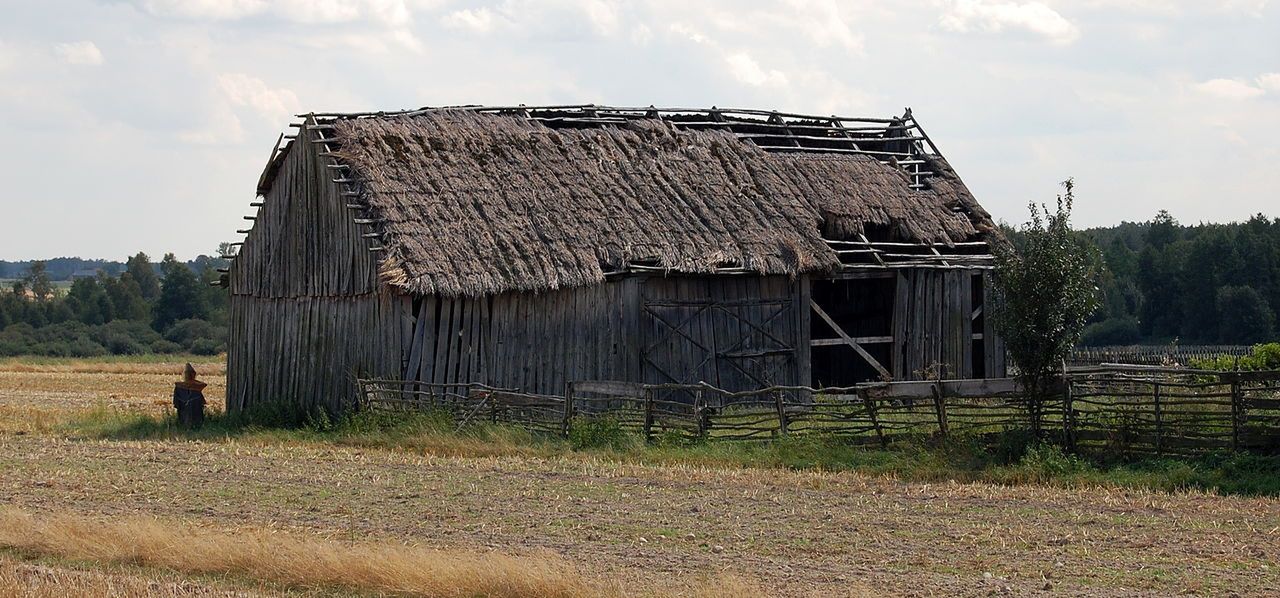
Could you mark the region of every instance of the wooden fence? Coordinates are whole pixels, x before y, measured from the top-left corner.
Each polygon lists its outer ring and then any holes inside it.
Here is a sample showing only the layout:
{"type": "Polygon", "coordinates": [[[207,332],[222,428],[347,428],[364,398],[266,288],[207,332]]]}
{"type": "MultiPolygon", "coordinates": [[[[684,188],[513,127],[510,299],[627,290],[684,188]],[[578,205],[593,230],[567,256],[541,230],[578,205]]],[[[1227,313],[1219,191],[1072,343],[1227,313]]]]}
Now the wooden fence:
{"type": "MultiPolygon", "coordinates": [[[[816,434],[840,436],[851,442],[886,445],[898,439],[1034,431],[1029,405],[1014,378],[861,384],[853,387],[815,389],[801,386],[777,386],[735,393],[706,384],[645,384],[611,381],[579,381],[570,383],[564,396],[534,395],[476,384],[443,385],[391,380],[360,380],[362,407],[373,409],[443,409],[452,413],[460,428],[478,421],[513,423],[538,431],[566,435],[580,422],[603,419],[650,440],[660,437],[719,440],[752,440],[816,434]]],[[[1039,434],[1077,450],[1117,453],[1187,454],[1215,450],[1243,450],[1280,454],[1280,372],[1216,372],[1158,368],[1099,368],[1070,371],[1049,400],[1040,405],[1039,434]]]]}
{"type": "Polygon", "coordinates": [[[1164,366],[1187,366],[1192,360],[1203,359],[1211,359],[1223,356],[1238,357],[1249,355],[1252,349],[1250,345],[1190,345],[1182,346],[1160,345],[1130,345],[1130,346],[1075,347],[1072,351],[1067,363],[1072,366],[1095,366],[1105,364],[1122,364],[1164,366]]]}

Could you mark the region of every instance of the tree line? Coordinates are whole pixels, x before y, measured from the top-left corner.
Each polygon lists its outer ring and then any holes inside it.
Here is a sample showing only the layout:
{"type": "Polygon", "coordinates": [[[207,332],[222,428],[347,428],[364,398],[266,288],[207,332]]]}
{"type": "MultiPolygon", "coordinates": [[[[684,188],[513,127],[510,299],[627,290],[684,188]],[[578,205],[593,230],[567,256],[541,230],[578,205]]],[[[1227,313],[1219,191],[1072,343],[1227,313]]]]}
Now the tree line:
{"type": "MultiPolygon", "coordinates": [[[[1277,316],[1280,312],[1280,218],[1270,219],[1260,214],[1238,223],[1182,225],[1166,211],[1161,211],[1149,221],[1076,231],[1076,239],[1100,270],[1101,305],[1090,318],[1080,343],[1086,345],[1162,344],[1255,344],[1277,340],[1277,316]]],[[[1005,228],[1016,246],[1021,233],[1005,228]]]]}
{"type": "Polygon", "coordinates": [[[44,261],[34,261],[0,293],[0,355],[31,355],[85,357],[113,354],[175,353],[216,354],[225,350],[228,300],[226,290],[214,285],[220,280],[219,268],[226,267],[227,260],[202,255],[188,265],[169,253],[157,264],[141,252],[129,258],[117,274],[109,268],[101,268],[94,275],[76,277],[66,289],[57,284],[44,261]]]}

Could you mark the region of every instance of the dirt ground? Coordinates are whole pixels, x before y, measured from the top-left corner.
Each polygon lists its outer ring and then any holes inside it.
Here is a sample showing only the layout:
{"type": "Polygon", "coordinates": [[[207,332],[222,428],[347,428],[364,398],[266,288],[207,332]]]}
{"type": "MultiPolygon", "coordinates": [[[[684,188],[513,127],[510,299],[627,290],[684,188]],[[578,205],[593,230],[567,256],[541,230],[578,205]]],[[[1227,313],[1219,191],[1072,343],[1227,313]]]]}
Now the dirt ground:
{"type": "MultiPolygon", "coordinates": [[[[457,458],[299,444],[135,442],[70,439],[50,429],[23,430],[17,423],[0,423],[0,503],[35,512],[55,508],[97,516],[140,513],[217,527],[273,527],[349,540],[376,539],[435,547],[526,552],[550,549],[581,565],[587,573],[621,579],[640,588],[665,588],[675,579],[707,578],[724,571],[751,579],[778,596],[893,595],[922,596],[985,595],[1273,595],[1280,586],[1280,500],[1106,489],[1060,489],[969,484],[916,484],[849,474],[635,465],[579,459],[457,458]]],[[[0,368],[0,413],[6,419],[25,411],[78,408],[118,400],[118,408],[152,409],[174,374],[12,371],[0,368]]]]}

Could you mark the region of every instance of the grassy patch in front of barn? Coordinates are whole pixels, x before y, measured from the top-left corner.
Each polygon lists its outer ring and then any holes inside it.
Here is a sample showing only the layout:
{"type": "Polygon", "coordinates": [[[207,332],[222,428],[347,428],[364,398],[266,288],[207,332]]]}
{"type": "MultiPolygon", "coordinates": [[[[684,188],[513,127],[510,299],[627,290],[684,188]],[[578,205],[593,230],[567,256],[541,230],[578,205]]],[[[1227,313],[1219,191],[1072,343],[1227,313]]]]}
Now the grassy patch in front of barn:
{"type": "Polygon", "coordinates": [[[1280,495],[1280,457],[1239,454],[1214,454],[1193,458],[1145,458],[1129,460],[1084,457],[1068,453],[1052,444],[1038,442],[1021,432],[899,441],[882,448],[824,435],[791,436],[759,441],[692,441],[678,435],[658,436],[650,443],[605,419],[577,422],[567,438],[530,432],[512,425],[481,423],[460,428],[446,412],[366,412],[336,419],[317,413],[260,412],[236,417],[213,411],[200,429],[181,429],[172,416],[98,408],[67,420],[60,430],[74,436],[121,440],[185,440],[323,444],[402,451],[429,455],[467,457],[514,456],[553,458],[597,458],[645,464],[856,472],[867,475],[926,482],[953,481],[1067,487],[1121,487],[1171,491],[1200,490],[1239,495],[1280,495]]]}

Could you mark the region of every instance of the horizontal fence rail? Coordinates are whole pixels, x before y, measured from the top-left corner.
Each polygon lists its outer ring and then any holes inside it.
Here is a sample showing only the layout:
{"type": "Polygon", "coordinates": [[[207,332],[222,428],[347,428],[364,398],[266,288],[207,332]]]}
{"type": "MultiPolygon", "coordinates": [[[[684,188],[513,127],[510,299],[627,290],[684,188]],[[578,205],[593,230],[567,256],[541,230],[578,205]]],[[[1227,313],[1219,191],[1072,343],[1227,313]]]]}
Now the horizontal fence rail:
{"type": "Polygon", "coordinates": [[[650,440],[665,438],[720,440],[755,440],[814,434],[837,436],[852,442],[885,445],[899,439],[1023,431],[1035,433],[1073,449],[1128,454],[1189,454],[1217,450],[1242,450],[1280,454],[1280,372],[1222,372],[1151,367],[1139,368],[1098,367],[1070,370],[1038,405],[1028,402],[1016,379],[946,380],[862,384],[846,387],[775,386],[734,393],[708,384],[644,384],[615,381],[578,381],[568,384],[564,396],[538,395],[477,384],[441,384],[379,379],[359,379],[362,408],[398,411],[434,409],[450,412],[459,428],[482,421],[515,424],[535,431],[566,435],[582,422],[603,420],[650,440]]]}

